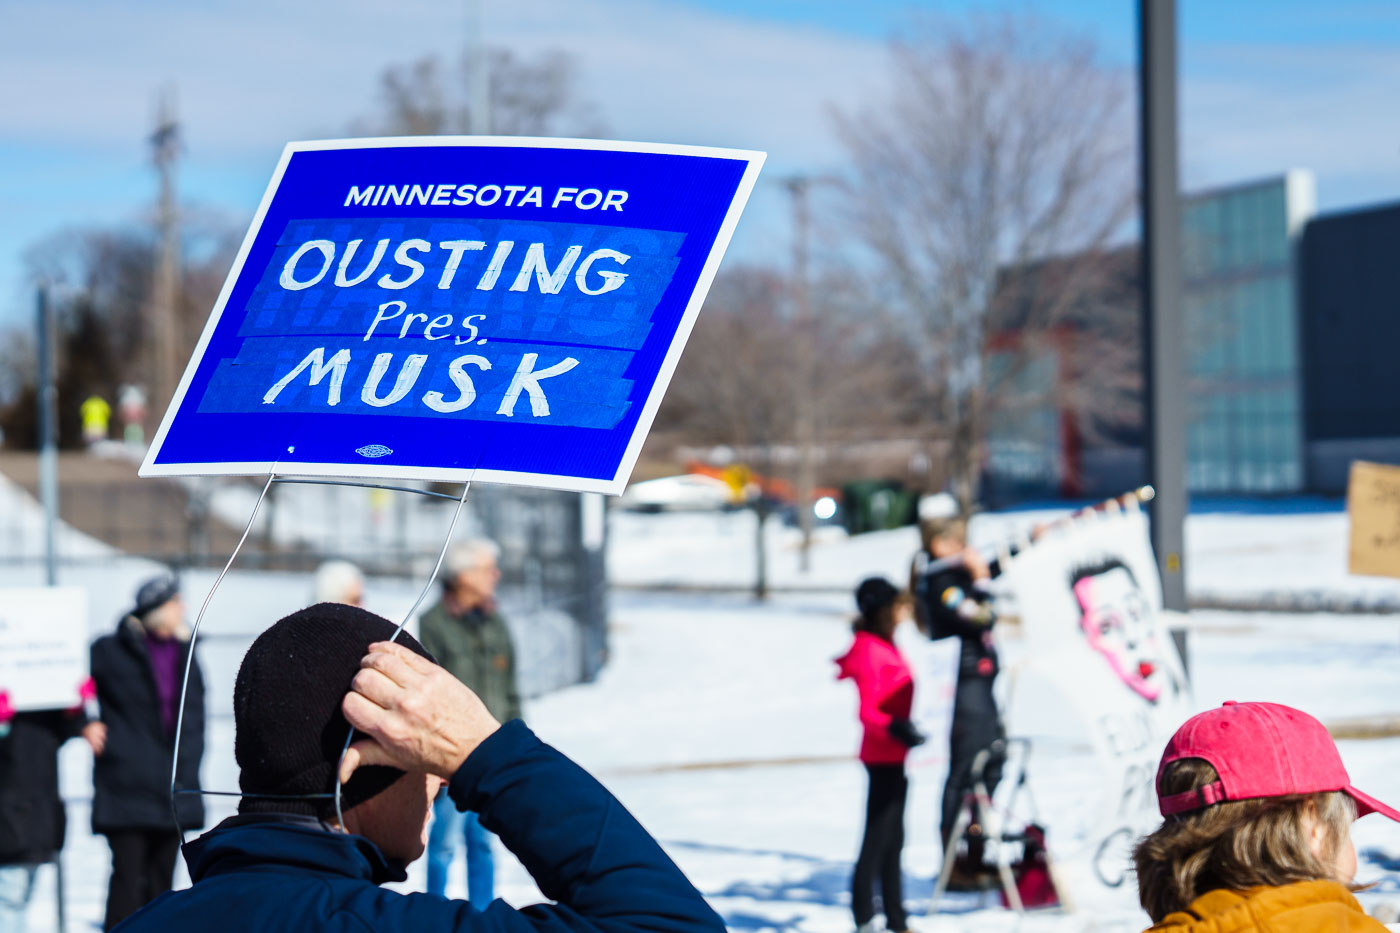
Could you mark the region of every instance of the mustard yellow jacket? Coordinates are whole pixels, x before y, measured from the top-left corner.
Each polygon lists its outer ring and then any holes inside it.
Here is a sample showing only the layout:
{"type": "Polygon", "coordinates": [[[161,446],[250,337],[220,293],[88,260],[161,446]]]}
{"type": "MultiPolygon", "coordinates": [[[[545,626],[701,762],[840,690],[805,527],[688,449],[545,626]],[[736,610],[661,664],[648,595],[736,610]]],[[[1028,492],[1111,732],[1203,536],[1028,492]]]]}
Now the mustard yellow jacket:
{"type": "Polygon", "coordinates": [[[1150,929],[1149,933],[1297,933],[1383,933],[1387,929],[1376,920],[1366,915],[1355,897],[1342,885],[1332,881],[1307,881],[1276,887],[1259,887],[1238,892],[1219,890],[1206,893],[1195,900],[1187,910],[1172,913],[1150,929]]]}

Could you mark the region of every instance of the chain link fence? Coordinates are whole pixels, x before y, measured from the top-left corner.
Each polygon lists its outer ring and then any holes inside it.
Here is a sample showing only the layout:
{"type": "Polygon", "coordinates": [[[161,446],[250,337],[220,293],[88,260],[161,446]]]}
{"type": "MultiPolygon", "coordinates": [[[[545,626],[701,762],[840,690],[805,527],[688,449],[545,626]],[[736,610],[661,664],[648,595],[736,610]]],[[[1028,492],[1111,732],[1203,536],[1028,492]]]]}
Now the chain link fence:
{"type": "MultiPolygon", "coordinates": [[[[524,488],[477,485],[470,490],[455,537],[488,537],[501,545],[499,601],[516,637],[522,693],[530,696],[594,678],[606,659],[605,506],[601,496],[524,488]]],[[[261,478],[138,479],[134,464],[105,462],[87,455],[64,455],[59,468],[59,531],[56,549],[60,565],[75,566],[138,556],[178,569],[221,567],[235,547],[262,488],[261,478]]],[[[333,484],[278,484],[272,485],[237,559],[238,569],[309,573],[328,559],[354,562],[367,576],[423,580],[433,571],[461,486],[402,483],[403,490],[333,484]]],[[[44,519],[36,498],[37,472],[34,455],[0,454],[0,564],[37,566],[45,559],[44,519]]]]}

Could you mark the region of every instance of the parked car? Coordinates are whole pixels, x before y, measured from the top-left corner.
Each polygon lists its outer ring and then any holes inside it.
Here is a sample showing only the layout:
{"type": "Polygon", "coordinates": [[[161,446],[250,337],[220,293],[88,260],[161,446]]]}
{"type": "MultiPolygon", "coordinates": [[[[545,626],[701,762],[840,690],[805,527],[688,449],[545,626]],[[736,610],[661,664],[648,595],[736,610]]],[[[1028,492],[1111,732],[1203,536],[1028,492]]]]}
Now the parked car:
{"type": "Polygon", "coordinates": [[[699,474],[686,474],[632,483],[619,498],[619,506],[626,509],[643,512],[682,511],[713,511],[733,507],[733,493],[729,485],[722,480],[699,474]]]}

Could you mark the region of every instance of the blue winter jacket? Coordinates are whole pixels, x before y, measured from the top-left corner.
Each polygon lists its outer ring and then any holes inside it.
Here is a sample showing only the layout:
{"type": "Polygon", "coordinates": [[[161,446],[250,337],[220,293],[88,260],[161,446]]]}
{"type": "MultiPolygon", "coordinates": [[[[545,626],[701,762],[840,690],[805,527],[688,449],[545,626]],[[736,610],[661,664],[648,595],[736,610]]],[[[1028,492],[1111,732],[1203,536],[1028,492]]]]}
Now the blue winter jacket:
{"type": "Polygon", "coordinates": [[[499,899],[480,912],[465,902],[427,894],[400,894],[377,886],[385,881],[404,880],[403,867],[392,865],[373,843],[363,837],[327,830],[307,817],[236,816],[183,847],[193,887],[163,895],[116,927],[123,933],[188,930],[206,933],[353,931],[357,933],[432,933],[436,931],[589,931],[593,933],[694,933],[724,930],[724,924],[650,835],[598,781],[515,720],[503,726],[472,753],[450,782],[449,793],[459,809],[476,811],[533,876],[544,895],[557,903],[516,909],[499,899]]]}

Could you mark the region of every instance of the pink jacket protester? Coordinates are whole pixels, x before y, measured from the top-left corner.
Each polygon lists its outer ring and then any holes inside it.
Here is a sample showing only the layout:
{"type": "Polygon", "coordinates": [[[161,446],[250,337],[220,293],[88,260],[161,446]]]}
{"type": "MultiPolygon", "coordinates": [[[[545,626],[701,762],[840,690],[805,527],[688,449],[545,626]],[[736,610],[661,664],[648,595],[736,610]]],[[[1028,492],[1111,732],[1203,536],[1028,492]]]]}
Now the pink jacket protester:
{"type": "Polygon", "coordinates": [[[888,728],[893,718],[908,719],[911,713],[914,685],[909,667],[894,644],[869,632],[857,632],[853,644],[847,653],[836,661],[839,670],[838,679],[853,679],[859,691],[859,717],[865,731],[859,754],[860,761],[870,764],[902,764],[909,749],[889,735],[888,728]]]}

